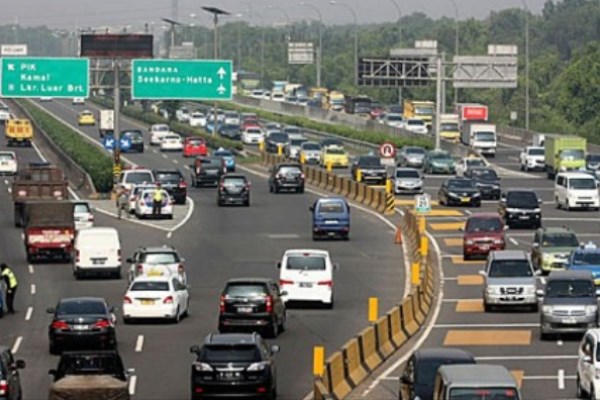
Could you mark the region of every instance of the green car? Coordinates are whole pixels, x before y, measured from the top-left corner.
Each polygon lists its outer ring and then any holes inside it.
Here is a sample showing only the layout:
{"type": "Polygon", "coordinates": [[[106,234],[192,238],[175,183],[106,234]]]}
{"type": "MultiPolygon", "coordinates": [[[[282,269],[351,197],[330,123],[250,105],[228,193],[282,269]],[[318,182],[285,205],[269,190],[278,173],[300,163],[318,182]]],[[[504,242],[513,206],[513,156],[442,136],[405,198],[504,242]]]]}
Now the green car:
{"type": "Polygon", "coordinates": [[[547,227],[545,228],[539,228],[535,233],[531,256],[532,262],[535,268],[547,274],[554,270],[565,270],[568,261],[570,253],[580,245],[576,235],[572,230],[562,227],[547,227]]]}
{"type": "Polygon", "coordinates": [[[454,160],[448,152],[441,150],[432,150],[427,152],[424,159],[423,166],[424,173],[431,174],[439,173],[442,174],[450,174],[454,175],[456,172],[456,164],[454,160]]]}

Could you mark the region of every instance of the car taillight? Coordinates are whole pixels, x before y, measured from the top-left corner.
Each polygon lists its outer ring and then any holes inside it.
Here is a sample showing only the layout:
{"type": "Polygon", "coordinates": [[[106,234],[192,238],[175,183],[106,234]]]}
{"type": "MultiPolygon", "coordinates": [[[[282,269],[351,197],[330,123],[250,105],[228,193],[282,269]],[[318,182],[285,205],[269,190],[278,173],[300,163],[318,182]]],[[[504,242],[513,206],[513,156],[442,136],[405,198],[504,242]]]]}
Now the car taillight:
{"type": "Polygon", "coordinates": [[[324,281],[320,281],[316,284],[323,286],[326,286],[333,287],[333,281],[331,280],[328,280],[324,281]]]}
{"type": "Polygon", "coordinates": [[[185,188],[187,187],[187,183],[185,181],[181,181],[179,184],[179,188],[185,188]]]}
{"type": "Polygon", "coordinates": [[[121,249],[118,249],[118,262],[121,263],[122,259],[121,249]]]}
{"type": "Polygon", "coordinates": [[[163,301],[164,304],[172,304],[174,300],[173,301],[173,296],[167,296],[163,301]]]}
{"type": "Polygon", "coordinates": [[[88,221],[93,222],[95,219],[96,218],[92,215],[89,215],[88,217],[88,221]]]}
{"type": "Polygon", "coordinates": [[[132,299],[130,297],[126,296],[125,296],[123,300],[125,304],[132,304],[132,299]]]}
{"type": "Polygon", "coordinates": [[[184,273],[184,266],[183,264],[179,264],[178,267],[178,273],[179,275],[183,275],[184,273]]]}
{"type": "Polygon", "coordinates": [[[71,328],[70,327],[69,324],[64,321],[60,320],[56,321],[55,320],[52,324],[52,329],[58,329],[62,330],[71,328]]]}
{"type": "Polygon", "coordinates": [[[279,284],[281,285],[279,286],[288,285],[293,285],[294,283],[294,281],[292,280],[288,280],[280,279],[279,284]]]}
{"type": "Polygon", "coordinates": [[[300,176],[301,179],[305,179],[305,175],[303,172],[300,176]]]}
{"type": "Polygon", "coordinates": [[[78,250],[76,250],[76,255],[75,260],[76,258],[76,263],[79,263],[80,261],[80,251],[78,250]]]}
{"type": "Polygon", "coordinates": [[[108,328],[112,326],[112,324],[109,320],[105,319],[101,319],[103,320],[98,320],[94,325],[95,328],[103,329],[108,328]]]}
{"type": "Polygon", "coordinates": [[[269,313],[273,311],[273,304],[272,295],[271,297],[270,295],[266,297],[266,312],[269,313]]]}
{"type": "Polygon", "coordinates": [[[225,296],[223,295],[221,295],[220,300],[220,313],[224,313],[225,311],[225,296]]]}
{"type": "Polygon", "coordinates": [[[251,185],[250,182],[247,182],[245,185],[245,189],[248,190],[250,190],[251,185]]]}
{"type": "Polygon", "coordinates": [[[143,273],[143,266],[142,264],[138,264],[137,266],[136,264],[136,270],[138,275],[144,274],[143,273]]]}
{"type": "Polygon", "coordinates": [[[220,188],[221,191],[225,190],[225,185],[223,184],[221,184],[219,188],[220,188]]]}
{"type": "Polygon", "coordinates": [[[5,380],[0,380],[0,395],[3,396],[7,396],[8,394],[8,382],[5,380]]]}

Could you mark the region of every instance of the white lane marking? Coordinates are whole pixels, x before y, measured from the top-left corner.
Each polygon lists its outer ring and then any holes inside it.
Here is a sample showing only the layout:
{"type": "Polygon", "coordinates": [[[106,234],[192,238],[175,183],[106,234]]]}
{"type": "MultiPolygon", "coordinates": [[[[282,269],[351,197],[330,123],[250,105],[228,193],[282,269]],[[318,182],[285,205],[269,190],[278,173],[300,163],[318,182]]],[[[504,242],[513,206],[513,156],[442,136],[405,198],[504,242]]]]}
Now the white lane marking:
{"type": "Polygon", "coordinates": [[[300,235],[296,234],[267,234],[267,237],[270,239],[299,239],[300,237],[300,235]]]}
{"type": "Polygon", "coordinates": [[[129,383],[129,388],[128,386],[129,393],[131,396],[135,395],[136,389],[137,380],[137,376],[136,375],[132,375],[130,378],[129,383]]]}
{"type": "Polygon", "coordinates": [[[474,357],[478,361],[526,361],[549,360],[577,359],[580,358],[576,355],[535,355],[529,356],[515,355],[513,356],[490,356],[474,357]]]}
{"type": "Polygon", "coordinates": [[[168,239],[172,237],[172,233],[174,232],[168,232],[166,236],[168,239]]]}
{"type": "Polygon", "coordinates": [[[562,340],[557,340],[557,346],[563,346],[563,344],[564,344],[562,340]]]}
{"type": "Polygon", "coordinates": [[[162,154],[162,157],[165,159],[167,159],[167,155],[166,154],[162,154]]]}
{"type": "Polygon", "coordinates": [[[512,243],[517,246],[518,246],[519,243],[513,238],[511,236],[509,239],[511,243],[512,243]]]}
{"type": "Polygon", "coordinates": [[[36,286],[35,284],[31,284],[31,294],[34,295],[36,294],[36,286]]]}
{"type": "Polygon", "coordinates": [[[7,191],[10,195],[12,192],[12,187],[8,187],[7,190],[7,191]]]}
{"type": "Polygon", "coordinates": [[[469,215],[472,215],[472,211],[467,209],[466,211],[465,209],[465,213],[469,215]]]}
{"type": "Polygon", "coordinates": [[[21,240],[24,240],[25,236],[24,233],[21,233],[21,240]]]}
{"type": "Polygon", "coordinates": [[[42,162],[47,162],[47,160],[43,155],[35,143],[36,142],[31,142],[33,148],[42,162]]]}
{"type": "Polygon", "coordinates": [[[157,153],[159,152],[155,149],[152,149],[153,153],[157,153]]]}
{"type": "Polygon", "coordinates": [[[600,222],[600,218],[587,218],[583,219],[582,217],[573,218],[555,217],[543,217],[544,221],[551,221],[582,222],[591,222],[595,223],[600,222]]]}
{"type": "Polygon", "coordinates": [[[11,351],[13,355],[17,353],[23,340],[23,338],[24,337],[20,336],[18,337],[17,337],[11,349],[11,351]]]}
{"type": "Polygon", "coordinates": [[[565,388],[565,376],[564,369],[559,369],[558,372],[558,389],[560,390],[564,390],[565,388]]]}
{"type": "MultiPolygon", "coordinates": [[[[131,218],[126,220],[129,222],[134,223],[148,227],[154,228],[160,230],[167,232],[171,231],[171,229],[164,227],[145,222],[146,221],[142,221],[135,219],[131,218]]],[[[110,217],[118,218],[117,214],[100,208],[96,208],[95,211],[99,212],[105,215],[112,216],[110,217]]]]}
{"type": "Polygon", "coordinates": [[[33,265],[29,264],[28,266],[28,270],[30,274],[33,274],[34,273],[34,269],[33,265]]]}
{"type": "Polygon", "coordinates": [[[142,352],[144,343],[144,336],[140,334],[137,337],[135,348],[135,352],[142,352]]]}
{"type": "MultiPolygon", "coordinates": [[[[539,376],[530,376],[524,375],[522,379],[525,380],[557,380],[558,376],[549,375],[539,376]]],[[[569,376],[564,376],[563,379],[568,380],[575,380],[577,376],[573,375],[567,375],[569,376]]]]}
{"type": "Polygon", "coordinates": [[[539,327],[539,323],[511,323],[499,324],[494,324],[435,324],[433,328],[440,329],[466,328],[535,328],[539,327]]]}
{"type": "Polygon", "coordinates": [[[8,180],[4,180],[4,184],[7,185],[9,184],[9,181],[8,180]]]}
{"type": "Polygon", "coordinates": [[[176,163],[177,165],[178,161],[177,159],[173,159],[172,161],[175,165],[176,163]]]}
{"type": "Polygon", "coordinates": [[[188,221],[191,217],[193,213],[195,205],[195,203],[192,198],[188,197],[187,197],[186,201],[189,202],[189,206],[188,211],[186,215],[181,222],[177,224],[177,225],[170,229],[170,232],[174,232],[188,222],[188,221]]]}
{"type": "Polygon", "coordinates": [[[542,277],[541,276],[540,280],[543,285],[546,285],[546,278],[542,277]]]}
{"type": "Polygon", "coordinates": [[[33,311],[33,307],[28,307],[25,318],[26,321],[29,321],[31,319],[33,311]]]}
{"type": "Polygon", "coordinates": [[[188,165],[184,165],[184,169],[189,170],[190,170],[190,167],[188,165]]]}

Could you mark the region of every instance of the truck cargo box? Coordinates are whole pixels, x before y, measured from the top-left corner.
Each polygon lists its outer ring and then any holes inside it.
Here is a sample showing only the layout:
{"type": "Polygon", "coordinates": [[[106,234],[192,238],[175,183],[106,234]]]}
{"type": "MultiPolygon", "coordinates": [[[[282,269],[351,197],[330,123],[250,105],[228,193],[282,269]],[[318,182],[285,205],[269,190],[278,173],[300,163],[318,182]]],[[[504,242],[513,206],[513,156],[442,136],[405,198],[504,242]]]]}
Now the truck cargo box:
{"type": "Polygon", "coordinates": [[[34,228],[74,228],[74,204],[70,201],[67,200],[63,201],[38,201],[25,203],[25,229],[34,228]]]}
{"type": "Polygon", "coordinates": [[[74,375],[67,376],[51,384],[49,392],[48,400],[129,400],[130,398],[127,383],[108,375],[74,375]]]}

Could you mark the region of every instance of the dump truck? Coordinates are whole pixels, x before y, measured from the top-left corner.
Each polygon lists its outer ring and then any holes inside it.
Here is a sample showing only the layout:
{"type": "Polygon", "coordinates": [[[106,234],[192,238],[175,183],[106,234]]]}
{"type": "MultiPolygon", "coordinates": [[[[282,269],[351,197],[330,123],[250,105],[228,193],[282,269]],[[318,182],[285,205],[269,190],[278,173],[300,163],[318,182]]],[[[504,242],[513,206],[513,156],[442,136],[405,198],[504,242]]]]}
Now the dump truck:
{"type": "Polygon", "coordinates": [[[14,146],[18,145],[27,146],[31,146],[33,138],[33,127],[29,119],[9,119],[6,123],[5,131],[6,145],[9,146],[14,146]]]}
{"type": "Polygon", "coordinates": [[[14,223],[16,227],[22,227],[25,219],[24,212],[25,206],[29,201],[46,200],[52,200],[56,201],[68,199],[68,182],[63,173],[60,169],[47,163],[30,163],[28,168],[21,169],[12,184],[12,195],[14,206],[14,223]]]}
{"type": "Polygon", "coordinates": [[[74,203],[68,200],[61,201],[35,201],[26,203],[24,210],[24,240],[28,263],[43,259],[61,260],[66,262],[70,261],[75,233],[74,210],[74,203]]]}
{"type": "Polygon", "coordinates": [[[101,110],[100,113],[99,134],[102,139],[107,135],[114,135],[114,110],[101,110]]]}
{"type": "Polygon", "coordinates": [[[586,138],[570,135],[565,135],[547,134],[544,139],[545,155],[545,167],[548,178],[553,179],[558,172],[582,170],[586,169],[586,153],[587,143],[586,138]]]}
{"type": "Polygon", "coordinates": [[[435,112],[435,103],[431,101],[427,101],[405,100],[404,103],[403,110],[405,119],[419,119],[424,122],[428,129],[432,129],[432,123],[435,112]]]}

